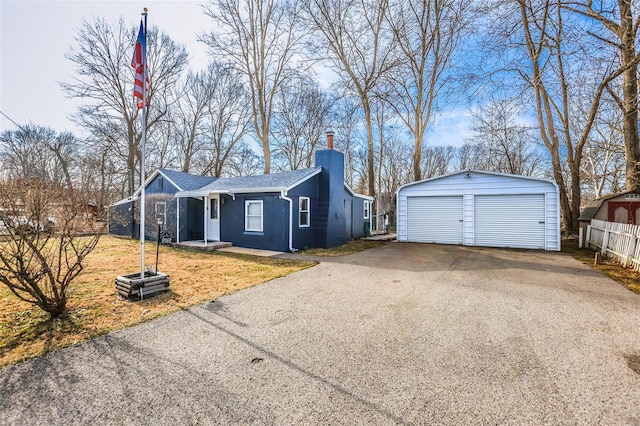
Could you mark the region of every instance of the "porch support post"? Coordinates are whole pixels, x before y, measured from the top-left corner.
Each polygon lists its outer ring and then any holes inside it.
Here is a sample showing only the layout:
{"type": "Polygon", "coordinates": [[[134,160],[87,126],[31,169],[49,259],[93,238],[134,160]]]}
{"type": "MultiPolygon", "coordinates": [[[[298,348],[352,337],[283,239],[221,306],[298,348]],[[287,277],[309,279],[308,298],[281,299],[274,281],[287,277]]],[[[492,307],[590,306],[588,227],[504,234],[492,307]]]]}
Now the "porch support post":
{"type": "Polygon", "coordinates": [[[209,200],[209,196],[207,195],[203,197],[204,205],[204,215],[203,213],[204,219],[204,228],[203,226],[204,232],[204,245],[206,248],[207,244],[208,228],[207,224],[208,220],[207,213],[209,200]]]}
{"type": "Polygon", "coordinates": [[[180,243],[180,234],[179,236],[180,228],[180,202],[181,198],[177,197],[176,200],[176,208],[177,212],[176,216],[177,220],[176,223],[176,243],[180,243]]]}

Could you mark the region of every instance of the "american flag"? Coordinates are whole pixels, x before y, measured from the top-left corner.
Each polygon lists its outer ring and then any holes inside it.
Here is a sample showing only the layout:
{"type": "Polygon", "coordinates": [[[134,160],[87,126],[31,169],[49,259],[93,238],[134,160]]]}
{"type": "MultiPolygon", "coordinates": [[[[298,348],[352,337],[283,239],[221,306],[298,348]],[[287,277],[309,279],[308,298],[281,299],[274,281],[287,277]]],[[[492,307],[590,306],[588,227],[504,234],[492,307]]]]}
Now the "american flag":
{"type": "Polygon", "coordinates": [[[131,65],[135,70],[134,93],[134,97],[139,99],[137,103],[138,110],[143,107],[143,81],[146,81],[147,101],[147,106],[148,104],[149,78],[146,60],[146,30],[141,19],[139,32],[135,47],[131,65]]]}

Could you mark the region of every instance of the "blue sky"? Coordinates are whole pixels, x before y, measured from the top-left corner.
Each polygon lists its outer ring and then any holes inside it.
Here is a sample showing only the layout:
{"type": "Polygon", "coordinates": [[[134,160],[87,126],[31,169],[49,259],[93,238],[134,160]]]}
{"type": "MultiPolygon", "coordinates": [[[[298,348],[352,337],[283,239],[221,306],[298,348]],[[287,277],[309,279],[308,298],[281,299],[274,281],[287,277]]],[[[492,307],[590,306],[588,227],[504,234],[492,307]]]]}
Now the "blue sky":
{"type": "MultiPolygon", "coordinates": [[[[190,58],[190,66],[194,69],[201,69],[207,62],[206,47],[197,41],[197,35],[211,27],[211,19],[202,13],[198,2],[187,0],[159,1],[58,1],[0,0],[0,110],[19,124],[32,123],[51,127],[58,131],[81,132],[67,117],[74,113],[79,101],[66,99],[57,82],[68,81],[73,74],[71,63],[63,57],[73,43],[74,31],[81,26],[83,19],[91,21],[95,17],[102,17],[113,23],[121,16],[133,25],[137,25],[144,6],[149,9],[149,25],[156,25],[165,31],[176,41],[186,45],[190,58]]],[[[428,143],[434,145],[460,145],[465,137],[470,137],[469,117],[465,110],[456,108],[445,112],[437,118],[436,125],[427,135],[428,143]]],[[[0,115],[0,131],[15,130],[16,126],[4,117],[0,115]]]]}

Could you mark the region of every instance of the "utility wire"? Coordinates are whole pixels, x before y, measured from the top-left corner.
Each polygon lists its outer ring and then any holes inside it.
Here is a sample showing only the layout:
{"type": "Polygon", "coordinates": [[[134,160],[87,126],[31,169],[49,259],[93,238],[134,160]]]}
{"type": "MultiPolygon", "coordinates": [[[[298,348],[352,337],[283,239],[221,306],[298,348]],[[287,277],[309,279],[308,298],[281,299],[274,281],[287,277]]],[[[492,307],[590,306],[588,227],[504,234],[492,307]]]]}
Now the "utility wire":
{"type": "Polygon", "coordinates": [[[6,118],[15,125],[19,128],[19,129],[24,131],[25,129],[20,125],[12,119],[1,110],[0,109],[0,114],[6,118]]]}

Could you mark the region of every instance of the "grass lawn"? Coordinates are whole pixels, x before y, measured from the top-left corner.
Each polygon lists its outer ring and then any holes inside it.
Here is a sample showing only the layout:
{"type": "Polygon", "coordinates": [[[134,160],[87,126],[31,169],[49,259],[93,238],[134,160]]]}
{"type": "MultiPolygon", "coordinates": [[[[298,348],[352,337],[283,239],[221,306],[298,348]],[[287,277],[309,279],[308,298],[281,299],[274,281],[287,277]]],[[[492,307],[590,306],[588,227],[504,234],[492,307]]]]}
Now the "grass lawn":
{"type": "Polygon", "coordinates": [[[594,261],[595,251],[588,249],[579,249],[577,240],[562,240],[562,251],[571,255],[578,260],[585,264],[590,266],[594,269],[597,270],[623,285],[630,290],[640,295],[640,274],[632,269],[623,267],[621,264],[611,259],[604,258],[600,258],[597,265],[594,265],[594,261]]]}
{"type": "Polygon", "coordinates": [[[327,256],[327,257],[348,255],[383,245],[384,241],[360,240],[353,240],[341,246],[328,249],[317,248],[301,251],[299,254],[319,256],[327,256]]]}
{"type": "MultiPolygon", "coordinates": [[[[227,253],[189,251],[167,247],[160,247],[159,271],[170,274],[172,291],[141,301],[127,301],[116,296],[114,280],[115,276],[138,271],[140,263],[139,242],[104,236],[85,262],[85,269],[71,285],[68,304],[69,312],[65,318],[52,321],[38,308],[19,300],[4,286],[0,286],[0,368],[119,329],[179,310],[313,266],[314,263],[265,258],[227,253]]],[[[147,264],[155,264],[155,244],[148,243],[145,252],[147,264]]]]}

